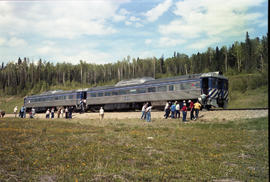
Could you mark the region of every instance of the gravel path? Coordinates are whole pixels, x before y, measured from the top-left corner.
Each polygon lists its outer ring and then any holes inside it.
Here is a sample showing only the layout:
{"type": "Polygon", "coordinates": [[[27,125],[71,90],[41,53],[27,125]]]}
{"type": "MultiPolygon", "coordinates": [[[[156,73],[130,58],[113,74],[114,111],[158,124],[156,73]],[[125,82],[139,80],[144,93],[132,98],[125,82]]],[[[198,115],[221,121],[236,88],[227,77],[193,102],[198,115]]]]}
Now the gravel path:
{"type": "MultiPolygon", "coordinates": [[[[227,111],[206,111],[202,110],[199,114],[200,119],[209,121],[214,120],[220,120],[220,121],[241,119],[248,118],[255,118],[264,117],[268,116],[268,110],[247,110],[227,111]]],[[[141,114],[141,112],[106,112],[105,110],[105,117],[103,118],[110,119],[119,119],[140,118],[141,114]]],[[[87,113],[81,114],[77,113],[73,113],[73,118],[84,119],[95,119],[99,118],[99,114],[97,113],[87,113]]],[[[153,112],[152,111],[151,116],[153,119],[158,118],[160,119],[163,118],[164,112],[153,112]]],[[[36,114],[35,118],[45,118],[45,114],[44,113],[42,114],[36,114]]],[[[14,117],[14,115],[12,114],[6,114],[5,118],[6,117],[14,117]]],[[[187,119],[189,119],[190,112],[188,112],[187,119]]],[[[29,117],[28,114],[27,117],[29,117]]]]}

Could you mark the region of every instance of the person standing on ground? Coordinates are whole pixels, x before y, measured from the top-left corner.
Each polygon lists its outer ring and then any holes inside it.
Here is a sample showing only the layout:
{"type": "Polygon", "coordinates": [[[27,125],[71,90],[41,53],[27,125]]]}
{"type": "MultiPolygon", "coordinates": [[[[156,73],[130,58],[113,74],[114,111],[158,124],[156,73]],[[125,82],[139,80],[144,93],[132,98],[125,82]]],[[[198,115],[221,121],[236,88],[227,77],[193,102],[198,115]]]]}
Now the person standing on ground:
{"type": "Polygon", "coordinates": [[[142,108],[142,112],[141,119],[145,119],[146,117],[146,113],[145,113],[148,103],[145,103],[142,108]]]}
{"type": "Polygon", "coordinates": [[[167,102],[165,108],[165,115],[164,116],[166,120],[169,116],[170,112],[170,106],[171,106],[170,102],[167,102]]]}
{"type": "Polygon", "coordinates": [[[176,118],[180,118],[180,105],[176,100],[176,118]]]}
{"type": "Polygon", "coordinates": [[[14,111],[15,119],[17,116],[17,112],[18,108],[19,107],[15,106],[14,111]]]}
{"type": "Polygon", "coordinates": [[[69,118],[72,119],[72,117],[73,107],[69,107],[68,111],[69,113],[69,118]]]}
{"type": "Polygon", "coordinates": [[[104,116],[104,109],[101,107],[99,111],[100,119],[101,120],[103,120],[104,116]]]}
{"type": "Polygon", "coordinates": [[[26,118],[26,109],[24,105],[23,108],[23,118],[26,118]]]}
{"type": "Polygon", "coordinates": [[[65,118],[68,119],[68,107],[66,107],[65,110],[65,118]]]}
{"type": "Polygon", "coordinates": [[[51,111],[51,117],[53,120],[54,116],[54,108],[52,108],[51,111]]]}
{"type": "Polygon", "coordinates": [[[46,117],[47,119],[50,118],[50,110],[48,108],[46,112],[46,117]]]}
{"type": "Polygon", "coordinates": [[[58,107],[57,114],[57,118],[60,118],[61,108],[62,107],[58,107]]]}
{"type": "Polygon", "coordinates": [[[64,118],[64,107],[61,107],[61,117],[64,118]]]}
{"type": "Polygon", "coordinates": [[[171,112],[171,118],[174,119],[175,117],[176,105],[173,103],[170,108],[171,112]]]}
{"type": "Polygon", "coordinates": [[[35,109],[33,107],[31,111],[32,113],[32,118],[34,118],[35,114],[35,109]]]}
{"type": "Polygon", "coordinates": [[[191,100],[187,101],[189,102],[190,116],[190,120],[193,120],[194,118],[194,104],[191,100]]]}
{"type": "Polygon", "coordinates": [[[186,120],[187,110],[186,103],[184,103],[182,108],[183,118],[183,122],[187,121],[186,120]]]}
{"type": "Polygon", "coordinates": [[[198,118],[200,107],[201,109],[201,105],[198,100],[197,101],[194,105],[195,112],[195,116],[194,120],[196,120],[198,118]]]}
{"type": "Polygon", "coordinates": [[[149,122],[151,121],[151,110],[152,108],[151,103],[146,109],[145,113],[146,111],[146,121],[149,122]]]}

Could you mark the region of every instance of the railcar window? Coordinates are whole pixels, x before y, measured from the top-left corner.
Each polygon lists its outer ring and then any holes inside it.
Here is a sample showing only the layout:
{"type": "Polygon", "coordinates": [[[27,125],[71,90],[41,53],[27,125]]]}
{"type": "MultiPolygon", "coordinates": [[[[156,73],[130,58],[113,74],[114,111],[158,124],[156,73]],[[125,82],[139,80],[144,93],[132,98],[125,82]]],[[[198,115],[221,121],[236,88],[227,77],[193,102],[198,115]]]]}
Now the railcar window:
{"type": "Polygon", "coordinates": [[[54,100],[58,100],[58,96],[54,98],[54,100]]]}
{"type": "Polygon", "coordinates": [[[137,93],[146,93],[146,89],[144,88],[138,88],[137,91],[137,93]]]}
{"type": "Polygon", "coordinates": [[[185,88],[183,83],[181,83],[180,86],[180,90],[184,90],[185,88]]]}
{"type": "Polygon", "coordinates": [[[91,93],[91,95],[90,93],[91,97],[96,97],[96,93],[91,93]]]}
{"type": "Polygon", "coordinates": [[[127,90],[119,90],[119,95],[126,95],[127,94],[127,90]]]}
{"type": "Polygon", "coordinates": [[[69,99],[73,99],[73,95],[69,95],[68,98],[69,99]]]}
{"type": "Polygon", "coordinates": [[[111,92],[105,92],[105,96],[110,96],[111,94],[111,92]]]}
{"type": "Polygon", "coordinates": [[[200,82],[191,82],[191,88],[200,88],[200,82]]]}
{"type": "Polygon", "coordinates": [[[211,79],[212,85],[211,83],[212,88],[217,88],[218,82],[217,84],[217,79],[213,78],[211,79]]]}
{"type": "Polygon", "coordinates": [[[174,85],[169,85],[169,91],[173,91],[174,89],[174,85]]]}
{"type": "Polygon", "coordinates": [[[118,95],[119,94],[118,91],[114,91],[113,90],[112,95],[118,95]]]}
{"type": "Polygon", "coordinates": [[[156,87],[149,87],[148,90],[148,92],[156,92],[156,87]]]}
{"type": "Polygon", "coordinates": [[[191,84],[189,83],[181,83],[180,86],[180,90],[184,90],[191,89],[191,84]]]}
{"type": "Polygon", "coordinates": [[[77,99],[81,99],[81,94],[79,93],[77,93],[77,99]]]}
{"type": "Polygon", "coordinates": [[[218,89],[222,89],[223,80],[222,79],[218,79],[218,89]]]}
{"type": "Polygon", "coordinates": [[[167,87],[165,86],[159,86],[158,88],[157,86],[157,91],[160,92],[166,92],[167,91],[167,87]]]}
{"type": "Polygon", "coordinates": [[[64,96],[64,100],[66,100],[66,96],[64,96]]]}
{"type": "Polygon", "coordinates": [[[103,92],[99,92],[98,95],[98,97],[102,97],[103,96],[103,92]]]}
{"type": "Polygon", "coordinates": [[[132,94],[136,94],[136,89],[133,89],[129,90],[129,93],[132,94]]]}

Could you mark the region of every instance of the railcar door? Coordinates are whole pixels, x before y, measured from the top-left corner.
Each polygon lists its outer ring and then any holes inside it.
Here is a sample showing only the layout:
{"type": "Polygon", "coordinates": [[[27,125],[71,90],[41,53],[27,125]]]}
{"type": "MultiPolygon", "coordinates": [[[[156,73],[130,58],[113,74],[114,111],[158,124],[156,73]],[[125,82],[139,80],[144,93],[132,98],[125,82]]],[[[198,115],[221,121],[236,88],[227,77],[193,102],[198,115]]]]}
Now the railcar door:
{"type": "Polygon", "coordinates": [[[209,87],[208,82],[208,78],[202,78],[201,81],[201,86],[202,92],[201,90],[202,94],[208,95],[208,89],[209,87]]]}

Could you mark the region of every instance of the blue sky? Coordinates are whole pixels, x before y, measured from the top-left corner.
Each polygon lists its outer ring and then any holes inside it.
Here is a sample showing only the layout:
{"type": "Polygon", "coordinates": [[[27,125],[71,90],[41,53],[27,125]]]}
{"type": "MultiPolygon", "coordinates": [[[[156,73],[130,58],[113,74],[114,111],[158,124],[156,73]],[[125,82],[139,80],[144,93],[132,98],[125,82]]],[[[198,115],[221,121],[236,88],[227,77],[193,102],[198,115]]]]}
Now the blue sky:
{"type": "Polygon", "coordinates": [[[155,57],[160,58],[163,54],[165,58],[173,56],[174,51],[190,55],[194,53],[206,51],[208,47],[229,46],[235,41],[244,41],[247,30],[251,38],[264,36],[268,31],[268,1],[264,0],[162,0],[145,1],[141,0],[88,0],[79,1],[65,0],[44,1],[0,1],[0,62],[16,61],[20,57],[28,57],[32,62],[41,59],[53,62],[66,62],[77,64],[81,60],[91,63],[102,64],[120,61],[129,56],[133,58],[144,58],[155,57]]]}

